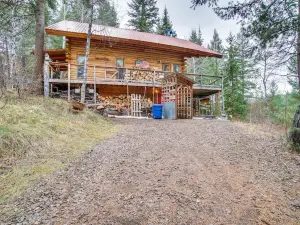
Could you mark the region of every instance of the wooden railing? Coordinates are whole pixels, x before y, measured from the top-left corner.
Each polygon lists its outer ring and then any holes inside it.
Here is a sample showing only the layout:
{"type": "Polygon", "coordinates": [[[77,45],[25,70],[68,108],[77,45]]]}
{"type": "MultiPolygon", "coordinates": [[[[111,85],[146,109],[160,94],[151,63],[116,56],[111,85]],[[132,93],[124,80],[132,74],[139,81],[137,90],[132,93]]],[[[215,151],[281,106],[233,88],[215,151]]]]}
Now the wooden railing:
{"type": "Polygon", "coordinates": [[[194,87],[197,87],[203,89],[222,89],[223,81],[223,80],[222,76],[218,76],[202,75],[188,74],[187,76],[191,77],[194,81],[195,82],[194,87]]]}
{"type": "MultiPolygon", "coordinates": [[[[174,74],[174,72],[168,72],[164,71],[147,69],[135,68],[124,68],[105,66],[95,66],[92,65],[88,66],[87,81],[92,83],[111,82],[141,83],[142,84],[160,84],[162,79],[170,74],[174,74]]],[[[82,82],[83,78],[78,75],[78,68],[82,68],[83,72],[83,65],[49,62],[49,75],[50,81],[61,81],[78,82],[82,82]]],[[[222,76],[216,76],[202,75],[182,73],[177,73],[187,77],[191,80],[195,82],[194,87],[203,88],[215,88],[220,89],[222,86],[222,76]]]]}

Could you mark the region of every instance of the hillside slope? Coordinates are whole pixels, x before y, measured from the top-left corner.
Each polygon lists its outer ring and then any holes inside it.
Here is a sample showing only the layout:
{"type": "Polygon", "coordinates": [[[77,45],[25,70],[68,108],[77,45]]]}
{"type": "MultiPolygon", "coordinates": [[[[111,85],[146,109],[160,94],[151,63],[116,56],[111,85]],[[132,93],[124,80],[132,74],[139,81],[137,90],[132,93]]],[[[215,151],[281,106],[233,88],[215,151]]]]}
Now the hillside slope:
{"type": "Polygon", "coordinates": [[[80,153],[93,149],[93,146],[101,140],[115,133],[117,129],[113,124],[94,113],[87,110],[75,114],[70,111],[69,104],[65,101],[57,99],[47,99],[39,97],[33,97],[25,99],[11,98],[5,107],[0,110],[0,201],[6,201],[12,197],[20,194],[36,180],[43,175],[50,174],[58,168],[63,167],[74,160],[80,153]]]}

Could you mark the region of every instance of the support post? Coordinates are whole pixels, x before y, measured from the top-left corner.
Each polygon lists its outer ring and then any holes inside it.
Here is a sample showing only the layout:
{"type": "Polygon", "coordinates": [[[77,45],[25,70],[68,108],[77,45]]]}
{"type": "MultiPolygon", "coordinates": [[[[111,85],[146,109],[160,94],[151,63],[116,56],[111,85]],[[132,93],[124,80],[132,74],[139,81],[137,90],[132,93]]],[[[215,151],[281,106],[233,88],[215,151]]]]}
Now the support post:
{"type": "Polygon", "coordinates": [[[221,93],[220,92],[222,91],[218,91],[218,105],[219,113],[220,117],[222,113],[221,106],[221,98],[220,100],[221,93]]]}
{"type": "Polygon", "coordinates": [[[222,90],[222,113],[225,113],[225,104],[224,93],[224,88],[223,87],[224,79],[222,75],[222,88],[221,86],[222,90]]]}
{"type": "Polygon", "coordinates": [[[154,76],[153,78],[153,104],[155,104],[155,93],[154,80],[154,76]]]}
{"type": "MultiPolygon", "coordinates": [[[[196,74],[195,65],[195,58],[193,56],[192,60],[193,58],[193,74],[196,74]]],[[[196,77],[194,75],[194,81],[196,81],[196,77]]]]}
{"type": "MultiPolygon", "coordinates": [[[[129,93],[128,80],[126,80],[127,88],[127,101],[129,101],[129,93]]],[[[128,106],[127,115],[128,117],[129,115],[129,108],[128,106]]],[[[132,98],[130,104],[130,109],[132,106],[131,107],[132,102],[132,98]]]]}
{"type": "Polygon", "coordinates": [[[97,102],[96,97],[96,67],[94,64],[94,72],[93,70],[94,74],[94,102],[96,105],[96,100],[97,102]]]}
{"type": "Polygon", "coordinates": [[[193,96],[193,86],[191,86],[190,88],[189,86],[190,96],[190,119],[194,118],[193,117],[193,103],[194,105],[193,96]]]}
{"type": "Polygon", "coordinates": [[[49,55],[47,54],[45,55],[44,68],[44,97],[49,97],[49,55]]]}
{"type": "Polygon", "coordinates": [[[68,64],[68,101],[72,100],[71,99],[70,92],[70,64],[68,64]]]}
{"type": "Polygon", "coordinates": [[[200,75],[200,86],[202,89],[202,75],[200,75]]]}

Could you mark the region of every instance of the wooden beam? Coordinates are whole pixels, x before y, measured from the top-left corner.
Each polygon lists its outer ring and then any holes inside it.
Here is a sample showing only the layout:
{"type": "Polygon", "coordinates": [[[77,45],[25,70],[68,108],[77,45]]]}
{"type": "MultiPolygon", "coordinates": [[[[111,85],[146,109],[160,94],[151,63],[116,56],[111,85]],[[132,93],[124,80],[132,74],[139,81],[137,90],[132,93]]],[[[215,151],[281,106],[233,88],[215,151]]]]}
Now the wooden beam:
{"type": "Polygon", "coordinates": [[[94,101],[95,105],[97,100],[96,99],[96,68],[94,65],[94,101]]]}
{"type": "Polygon", "coordinates": [[[70,64],[68,64],[68,101],[72,100],[71,99],[70,92],[70,64]]]}

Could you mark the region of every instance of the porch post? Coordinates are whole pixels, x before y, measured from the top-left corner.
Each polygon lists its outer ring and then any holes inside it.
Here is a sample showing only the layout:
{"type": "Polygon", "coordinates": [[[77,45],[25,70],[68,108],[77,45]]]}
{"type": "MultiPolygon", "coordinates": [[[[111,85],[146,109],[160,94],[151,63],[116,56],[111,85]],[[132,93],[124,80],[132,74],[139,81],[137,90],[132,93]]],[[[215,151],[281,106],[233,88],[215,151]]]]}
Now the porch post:
{"type": "Polygon", "coordinates": [[[96,67],[94,64],[94,101],[95,105],[97,100],[96,99],[96,67]]]}
{"type": "Polygon", "coordinates": [[[71,99],[70,92],[70,64],[68,64],[68,101],[72,100],[71,99]]]}
{"type": "Polygon", "coordinates": [[[224,90],[223,86],[224,80],[222,75],[222,88],[221,86],[222,90],[222,113],[225,113],[225,105],[224,94],[224,90]]]}
{"type": "Polygon", "coordinates": [[[221,101],[220,97],[221,95],[221,91],[218,91],[218,109],[220,114],[220,118],[222,114],[221,105],[221,101]]]}
{"type": "Polygon", "coordinates": [[[44,67],[44,97],[49,97],[49,55],[47,54],[45,54],[44,67]]]}

